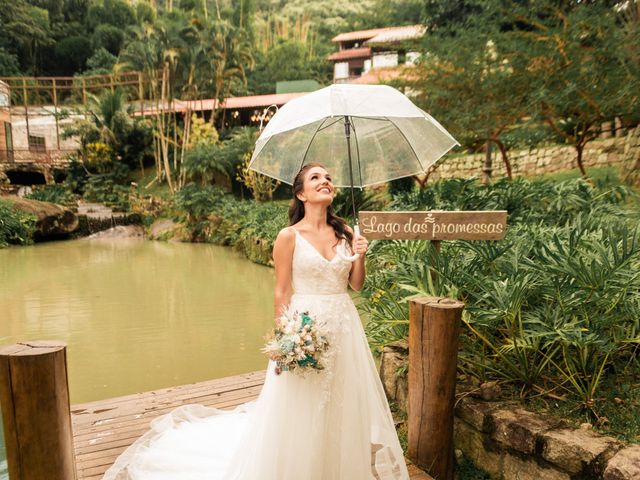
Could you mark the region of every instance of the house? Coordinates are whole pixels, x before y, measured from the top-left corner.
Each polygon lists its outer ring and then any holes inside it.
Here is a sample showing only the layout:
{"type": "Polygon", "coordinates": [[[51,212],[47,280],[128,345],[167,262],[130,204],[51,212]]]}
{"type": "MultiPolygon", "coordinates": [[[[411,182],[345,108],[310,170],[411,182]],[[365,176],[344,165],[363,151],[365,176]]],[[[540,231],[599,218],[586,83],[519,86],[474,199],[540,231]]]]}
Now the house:
{"type": "Polygon", "coordinates": [[[7,162],[12,161],[12,153],[13,149],[11,119],[10,106],[10,93],[9,86],[0,80],[0,162],[7,162]]]}
{"type": "Polygon", "coordinates": [[[328,60],[334,62],[334,83],[378,83],[395,78],[400,72],[403,65],[411,66],[419,57],[419,44],[426,31],[426,27],[422,25],[409,25],[411,26],[390,27],[341,33],[332,39],[332,43],[337,43],[339,50],[329,56],[328,60]]]}

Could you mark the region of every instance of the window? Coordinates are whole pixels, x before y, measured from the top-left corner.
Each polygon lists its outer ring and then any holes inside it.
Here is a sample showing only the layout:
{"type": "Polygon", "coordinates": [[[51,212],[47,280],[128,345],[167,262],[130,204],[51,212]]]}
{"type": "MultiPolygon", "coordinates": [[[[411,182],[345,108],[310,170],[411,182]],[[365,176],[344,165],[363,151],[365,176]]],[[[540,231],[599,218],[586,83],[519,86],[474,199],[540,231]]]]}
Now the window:
{"type": "Polygon", "coordinates": [[[29,147],[29,151],[36,152],[46,152],[45,137],[41,136],[33,135],[29,135],[28,139],[29,147]]]}

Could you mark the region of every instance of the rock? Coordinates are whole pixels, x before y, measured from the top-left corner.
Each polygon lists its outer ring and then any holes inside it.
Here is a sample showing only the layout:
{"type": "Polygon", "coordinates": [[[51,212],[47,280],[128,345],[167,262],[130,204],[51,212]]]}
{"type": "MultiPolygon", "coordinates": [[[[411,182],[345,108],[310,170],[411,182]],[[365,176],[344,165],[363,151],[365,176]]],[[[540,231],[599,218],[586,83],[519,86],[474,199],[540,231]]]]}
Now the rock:
{"type": "Polygon", "coordinates": [[[178,229],[181,226],[170,219],[157,219],[149,228],[148,238],[152,240],[158,240],[164,238],[170,237],[174,231],[178,229]]]}
{"type": "Polygon", "coordinates": [[[24,186],[24,185],[19,187],[17,194],[19,197],[23,198],[29,195],[33,192],[33,190],[31,186],[24,186]]]}
{"type": "Polygon", "coordinates": [[[406,412],[407,411],[408,391],[408,387],[406,375],[402,376],[398,375],[398,370],[405,367],[408,360],[408,345],[405,340],[401,340],[385,346],[383,350],[380,367],[380,374],[384,390],[388,399],[395,402],[399,408],[406,412]]]}
{"type": "Polygon", "coordinates": [[[609,462],[603,476],[604,480],[636,480],[640,479],[640,445],[634,445],[619,451],[609,462]]]}
{"type": "Polygon", "coordinates": [[[602,472],[607,462],[622,445],[611,437],[602,436],[590,430],[578,429],[561,429],[547,432],[542,435],[542,457],[552,463],[573,474],[579,473],[588,467],[591,472],[597,471],[602,472]],[[597,462],[601,466],[595,465],[597,462]]]}
{"type": "Polygon", "coordinates": [[[528,454],[533,454],[535,450],[536,440],[540,434],[557,427],[562,426],[564,422],[560,419],[533,413],[522,409],[499,409],[488,414],[492,428],[492,432],[491,437],[496,441],[506,447],[528,454]]]}
{"type": "Polygon", "coordinates": [[[525,460],[513,455],[505,454],[503,465],[503,473],[501,478],[505,480],[571,480],[571,477],[567,474],[551,468],[546,468],[531,460],[525,460]]]}
{"type": "Polygon", "coordinates": [[[91,219],[108,219],[110,220],[115,216],[112,208],[102,204],[97,203],[79,202],[77,209],[79,215],[85,215],[91,219]]]}
{"type": "Polygon", "coordinates": [[[456,416],[465,421],[477,429],[478,431],[487,432],[488,427],[485,419],[490,412],[504,405],[498,404],[498,405],[471,399],[467,397],[460,400],[455,407],[455,412],[456,416]]]}
{"type": "Polygon", "coordinates": [[[488,401],[495,400],[499,398],[501,394],[501,388],[497,381],[488,381],[490,382],[485,382],[480,385],[480,395],[482,399],[488,401]]]}
{"type": "Polygon", "coordinates": [[[462,462],[464,457],[463,451],[457,448],[455,450],[454,448],[454,453],[455,459],[458,464],[462,462]]]}
{"type": "Polygon", "coordinates": [[[136,225],[129,225],[125,226],[117,226],[103,231],[97,232],[86,238],[92,239],[115,238],[133,238],[144,239],[144,230],[142,226],[136,225]]]}
{"type": "Polygon", "coordinates": [[[75,231],[79,225],[79,221],[77,215],[69,209],[56,204],[30,199],[22,198],[15,196],[1,196],[2,200],[8,201],[12,204],[14,209],[35,215],[37,216],[35,239],[43,239],[67,235],[75,231]]]}
{"type": "Polygon", "coordinates": [[[454,417],[454,444],[455,448],[461,450],[468,459],[478,467],[490,474],[494,478],[501,478],[503,467],[503,455],[501,452],[488,450],[485,446],[485,440],[484,435],[462,420],[454,417]]]}

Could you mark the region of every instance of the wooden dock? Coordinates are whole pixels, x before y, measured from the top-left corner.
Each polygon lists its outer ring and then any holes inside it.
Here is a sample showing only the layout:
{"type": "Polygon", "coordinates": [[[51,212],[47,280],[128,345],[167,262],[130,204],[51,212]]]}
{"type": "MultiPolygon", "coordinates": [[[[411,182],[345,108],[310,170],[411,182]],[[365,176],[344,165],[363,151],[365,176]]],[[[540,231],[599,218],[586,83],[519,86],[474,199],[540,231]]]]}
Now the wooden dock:
{"type": "MultiPolygon", "coordinates": [[[[197,404],[224,409],[230,409],[258,397],[264,381],[265,372],[261,371],[236,376],[175,387],[72,406],[71,411],[78,480],[99,480],[107,469],[122,451],[148,430],[150,421],[159,416],[169,412],[176,407],[187,404],[197,404]]],[[[409,464],[410,480],[431,480],[430,476],[409,464]]]]}

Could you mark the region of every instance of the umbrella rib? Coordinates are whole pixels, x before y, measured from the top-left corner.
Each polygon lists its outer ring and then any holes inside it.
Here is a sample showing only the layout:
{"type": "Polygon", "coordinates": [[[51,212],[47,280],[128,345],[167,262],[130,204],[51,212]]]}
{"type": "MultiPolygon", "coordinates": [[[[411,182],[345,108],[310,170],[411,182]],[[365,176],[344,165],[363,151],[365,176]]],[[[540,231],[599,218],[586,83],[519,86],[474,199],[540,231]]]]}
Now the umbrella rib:
{"type": "Polygon", "coordinates": [[[306,149],[301,161],[298,171],[300,171],[300,170],[304,164],[306,157],[315,137],[326,120],[326,118],[322,120],[318,126],[318,127],[312,136],[306,149]]]}
{"type": "MultiPolygon", "coordinates": [[[[323,129],[329,128],[335,124],[343,120],[343,118],[342,117],[338,117],[335,121],[329,124],[318,129],[318,131],[325,130],[323,129]]],[[[325,117],[323,121],[323,122],[327,120],[327,118],[332,118],[330,117],[325,117]]]]}
{"type": "Polygon", "coordinates": [[[360,189],[362,189],[362,185],[363,185],[361,168],[360,155],[358,141],[357,134],[357,130],[354,123],[352,123],[352,129],[354,137],[358,162],[358,172],[360,180],[360,189]]]}
{"type": "Polygon", "coordinates": [[[423,172],[427,172],[419,158],[414,148],[400,128],[391,120],[387,117],[383,117],[388,121],[395,127],[405,140],[412,152],[413,152],[416,159],[423,172]]]}

